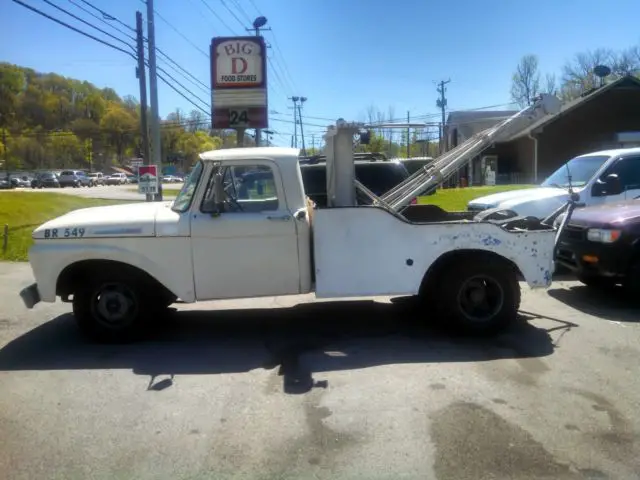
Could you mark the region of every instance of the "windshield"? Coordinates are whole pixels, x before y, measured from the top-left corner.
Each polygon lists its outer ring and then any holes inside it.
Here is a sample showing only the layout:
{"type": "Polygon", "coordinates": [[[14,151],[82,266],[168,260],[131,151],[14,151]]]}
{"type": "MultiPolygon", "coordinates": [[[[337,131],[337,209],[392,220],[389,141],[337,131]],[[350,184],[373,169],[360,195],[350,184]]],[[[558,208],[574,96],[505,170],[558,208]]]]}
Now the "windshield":
{"type": "Polygon", "coordinates": [[[185,212],[190,206],[203,169],[203,162],[199,160],[192,172],[176,197],[172,206],[172,210],[178,212],[185,212]]]}
{"type": "Polygon", "coordinates": [[[604,163],[611,157],[608,156],[584,156],[574,158],[566,163],[558,169],[540,185],[544,187],[550,187],[569,188],[569,182],[568,175],[570,172],[571,178],[571,185],[575,187],[581,187],[587,184],[604,163]]]}

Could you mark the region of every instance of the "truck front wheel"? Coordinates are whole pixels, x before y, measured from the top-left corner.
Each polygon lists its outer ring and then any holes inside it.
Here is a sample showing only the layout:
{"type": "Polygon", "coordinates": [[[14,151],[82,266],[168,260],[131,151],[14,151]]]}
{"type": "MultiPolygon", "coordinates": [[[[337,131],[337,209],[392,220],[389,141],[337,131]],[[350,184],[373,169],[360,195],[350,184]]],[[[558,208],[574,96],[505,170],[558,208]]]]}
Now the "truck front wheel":
{"type": "Polygon", "coordinates": [[[480,259],[467,259],[463,262],[457,262],[452,265],[448,265],[441,278],[438,299],[438,317],[448,328],[452,328],[461,333],[477,335],[497,333],[516,321],[521,297],[520,287],[518,283],[515,269],[509,265],[490,259],[478,258],[480,259]]]}
{"type": "Polygon", "coordinates": [[[144,283],[135,278],[126,278],[120,275],[112,274],[97,277],[79,287],[73,296],[73,312],[79,327],[83,334],[96,341],[110,343],[128,342],[137,339],[142,333],[152,310],[153,304],[144,283]]]}

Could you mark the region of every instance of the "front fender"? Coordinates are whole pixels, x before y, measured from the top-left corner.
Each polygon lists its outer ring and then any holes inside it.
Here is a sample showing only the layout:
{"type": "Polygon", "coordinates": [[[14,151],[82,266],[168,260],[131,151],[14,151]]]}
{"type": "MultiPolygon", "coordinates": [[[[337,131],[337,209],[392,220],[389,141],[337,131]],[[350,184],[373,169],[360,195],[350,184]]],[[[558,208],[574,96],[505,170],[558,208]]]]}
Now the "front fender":
{"type": "MultiPolygon", "coordinates": [[[[122,245],[118,246],[70,240],[36,242],[29,252],[29,259],[41,298],[44,302],[54,302],[56,298],[56,284],[61,273],[65,268],[74,263],[87,260],[109,260],[124,263],[140,269],[154,278],[184,302],[195,302],[195,293],[190,249],[183,246],[158,246],[158,248],[134,248],[129,244],[141,239],[122,239],[122,245]],[[162,252],[171,252],[170,255],[162,255],[162,252]]],[[[145,239],[148,243],[157,242],[179,241],[182,239],[145,239]]]]}

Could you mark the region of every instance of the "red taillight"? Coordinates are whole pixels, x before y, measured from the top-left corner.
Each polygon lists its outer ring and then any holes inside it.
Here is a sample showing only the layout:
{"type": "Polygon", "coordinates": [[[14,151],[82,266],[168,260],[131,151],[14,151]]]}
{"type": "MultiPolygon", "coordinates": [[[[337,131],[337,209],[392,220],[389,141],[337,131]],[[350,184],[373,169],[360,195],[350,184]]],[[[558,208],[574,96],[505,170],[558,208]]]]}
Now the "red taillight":
{"type": "Polygon", "coordinates": [[[411,200],[410,204],[412,205],[416,205],[418,204],[417,197],[415,197],[411,200]]]}

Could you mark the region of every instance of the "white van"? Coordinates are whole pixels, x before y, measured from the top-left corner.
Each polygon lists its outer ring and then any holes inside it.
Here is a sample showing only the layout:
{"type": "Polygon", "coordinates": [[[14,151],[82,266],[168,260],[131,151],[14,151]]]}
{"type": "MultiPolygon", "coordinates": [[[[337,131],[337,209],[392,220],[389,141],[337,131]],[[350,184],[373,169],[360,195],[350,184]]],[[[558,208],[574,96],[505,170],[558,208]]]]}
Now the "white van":
{"type": "Polygon", "coordinates": [[[480,211],[492,208],[508,209],[524,216],[533,216],[541,219],[546,217],[566,203],[569,197],[569,182],[579,197],[578,206],[582,207],[633,199],[640,197],[640,147],[601,151],[578,156],[568,161],[545,180],[539,187],[509,191],[478,198],[469,202],[467,206],[469,211],[480,211]]]}

